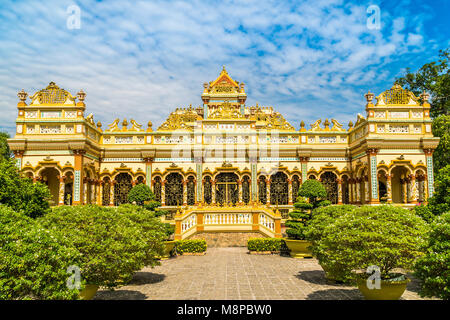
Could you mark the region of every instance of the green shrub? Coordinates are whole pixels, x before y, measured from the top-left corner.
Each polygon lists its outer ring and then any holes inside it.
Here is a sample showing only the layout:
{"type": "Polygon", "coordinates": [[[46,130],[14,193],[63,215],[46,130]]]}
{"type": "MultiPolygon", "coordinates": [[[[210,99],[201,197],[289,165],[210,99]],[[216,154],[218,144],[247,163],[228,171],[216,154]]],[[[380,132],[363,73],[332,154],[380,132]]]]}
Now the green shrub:
{"type": "Polygon", "coordinates": [[[421,257],[417,262],[415,266],[415,276],[421,280],[421,289],[419,293],[422,297],[430,297],[435,296],[442,299],[449,300],[450,298],[450,211],[436,218],[434,222],[431,225],[431,230],[425,256],[421,257]]]}
{"type": "Polygon", "coordinates": [[[155,200],[155,196],[148,185],[144,184],[137,184],[129,191],[128,196],[128,202],[131,203],[135,203],[138,205],[143,206],[145,202],[149,201],[153,201],[155,200]]]}
{"type": "MultiPolygon", "coordinates": [[[[351,270],[364,270],[373,264],[380,268],[382,279],[388,279],[393,268],[411,269],[416,258],[422,255],[427,229],[427,224],[412,212],[402,208],[386,205],[384,206],[365,206],[352,208],[351,206],[340,209],[342,214],[334,219],[334,223],[330,217],[326,222],[319,222],[320,217],[324,215],[324,211],[315,216],[307,235],[312,241],[312,251],[318,258],[321,265],[332,278],[347,281],[354,279],[355,275],[351,270]]],[[[335,207],[331,207],[323,210],[329,213],[335,207]]]]}
{"type": "Polygon", "coordinates": [[[206,240],[202,239],[187,239],[183,240],[177,240],[175,243],[176,251],[181,254],[186,253],[198,253],[205,252],[207,248],[207,245],[206,240]]]}
{"type": "Polygon", "coordinates": [[[78,299],[78,290],[67,288],[67,281],[70,276],[67,272],[68,267],[74,265],[80,265],[81,255],[61,233],[43,228],[37,221],[28,217],[21,213],[17,213],[5,206],[0,206],[0,299],[74,299],[78,299]]]}
{"type": "Polygon", "coordinates": [[[10,207],[17,212],[22,212],[28,216],[33,218],[41,216],[49,212],[50,210],[50,206],[48,201],[50,198],[50,193],[47,186],[38,182],[34,184],[30,178],[21,178],[17,168],[13,160],[5,159],[0,159],[0,204],[4,204],[10,207]]]}
{"type": "Polygon", "coordinates": [[[430,209],[430,207],[429,205],[421,204],[420,205],[416,205],[413,209],[416,215],[420,217],[427,222],[430,223],[434,220],[435,216],[430,209]]]}
{"type": "Polygon", "coordinates": [[[436,176],[435,183],[434,188],[435,186],[434,192],[432,197],[428,199],[428,206],[434,216],[437,216],[450,211],[450,163],[444,167],[440,169],[436,176]]]}
{"type": "Polygon", "coordinates": [[[141,269],[148,263],[153,264],[153,257],[161,254],[160,248],[163,246],[159,243],[164,236],[163,232],[153,229],[144,217],[140,217],[131,213],[120,214],[115,208],[103,207],[90,205],[73,207],[65,206],[58,207],[40,219],[41,223],[49,229],[60,231],[82,254],[82,261],[80,262],[81,276],[87,283],[111,288],[128,283],[135,272],[141,269]],[[143,221],[144,227],[139,226],[139,221],[143,221]]]}
{"type": "Polygon", "coordinates": [[[294,205],[294,209],[289,214],[290,219],[286,221],[285,225],[287,228],[286,233],[290,239],[303,240],[305,239],[305,232],[309,221],[311,217],[311,211],[315,209],[315,208],[327,206],[331,204],[331,202],[327,200],[322,200],[328,195],[322,183],[316,180],[312,179],[304,182],[299,188],[297,201],[294,205]]]}
{"type": "Polygon", "coordinates": [[[280,251],[282,244],[283,240],[279,238],[250,238],[247,243],[247,247],[249,251],[280,251]]]}

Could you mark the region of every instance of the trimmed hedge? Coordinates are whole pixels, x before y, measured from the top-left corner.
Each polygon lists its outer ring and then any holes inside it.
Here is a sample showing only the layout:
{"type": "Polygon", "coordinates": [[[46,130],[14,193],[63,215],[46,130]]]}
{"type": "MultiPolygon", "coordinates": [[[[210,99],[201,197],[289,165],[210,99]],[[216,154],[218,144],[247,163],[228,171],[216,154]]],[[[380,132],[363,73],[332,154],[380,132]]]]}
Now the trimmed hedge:
{"type": "Polygon", "coordinates": [[[282,244],[283,240],[279,238],[250,238],[247,243],[247,247],[249,251],[280,251],[282,244]]]}
{"type": "Polygon", "coordinates": [[[186,253],[201,253],[206,251],[207,247],[207,245],[206,240],[202,239],[187,239],[183,240],[177,240],[175,243],[176,251],[181,254],[186,253]]]}

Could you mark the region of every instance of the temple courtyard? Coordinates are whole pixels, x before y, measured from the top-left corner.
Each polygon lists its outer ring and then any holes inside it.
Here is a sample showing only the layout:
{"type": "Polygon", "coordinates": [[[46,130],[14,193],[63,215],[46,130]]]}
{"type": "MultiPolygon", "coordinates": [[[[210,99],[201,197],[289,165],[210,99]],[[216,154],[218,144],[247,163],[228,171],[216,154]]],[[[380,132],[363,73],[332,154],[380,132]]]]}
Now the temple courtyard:
{"type": "MultiPolygon", "coordinates": [[[[112,300],[116,299],[145,300],[211,300],[262,300],[266,299],[281,300],[358,300],[363,298],[357,287],[330,283],[325,279],[323,270],[316,259],[297,259],[276,255],[258,255],[248,254],[247,248],[243,247],[218,248],[208,248],[206,255],[202,256],[180,256],[162,261],[160,266],[153,268],[146,268],[135,274],[133,281],[128,285],[114,291],[104,290],[99,290],[93,300],[112,300]]],[[[419,287],[417,280],[413,279],[408,285],[406,290],[401,299],[410,300],[421,299],[417,292],[419,287]]]]}

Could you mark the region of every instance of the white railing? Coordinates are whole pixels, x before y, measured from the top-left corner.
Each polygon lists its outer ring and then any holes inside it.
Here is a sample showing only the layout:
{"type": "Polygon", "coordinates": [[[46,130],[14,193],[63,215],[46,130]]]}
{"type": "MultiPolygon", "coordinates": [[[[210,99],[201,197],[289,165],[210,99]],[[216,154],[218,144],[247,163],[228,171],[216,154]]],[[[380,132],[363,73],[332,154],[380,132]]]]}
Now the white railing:
{"type": "Polygon", "coordinates": [[[274,219],[262,213],[260,213],[259,218],[259,224],[272,231],[275,231],[275,224],[274,219]]]}
{"type": "Polygon", "coordinates": [[[197,225],[197,216],[195,213],[190,215],[184,219],[183,220],[181,224],[181,230],[183,234],[185,232],[197,225]]]}
{"type": "Polygon", "coordinates": [[[209,213],[204,215],[204,224],[207,225],[213,225],[211,224],[220,225],[252,224],[252,215],[249,213],[209,213]]]}

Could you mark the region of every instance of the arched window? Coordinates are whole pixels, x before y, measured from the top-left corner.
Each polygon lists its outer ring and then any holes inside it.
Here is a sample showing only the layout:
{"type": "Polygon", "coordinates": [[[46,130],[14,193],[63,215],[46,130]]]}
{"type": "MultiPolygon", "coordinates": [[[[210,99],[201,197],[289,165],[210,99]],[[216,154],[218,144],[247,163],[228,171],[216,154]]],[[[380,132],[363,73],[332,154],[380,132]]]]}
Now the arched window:
{"type": "Polygon", "coordinates": [[[338,199],[337,177],[334,173],[330,172],[326,172],[321,175],[321,180],[327,192],[327,200],[332,201],[330,202],[337,205],[338,199]]]}
{"type": "Polygon", "coordinates": [[[250,201],[250,180],[249,176],[245,175],[242,180],[242,200],[244,204],[248,204],[250,201]]]}
{"type": "Polygon", "coordinates": [[[187,186],[186,184],[187,190],[187,205],[195,205],[195,180],[194,176],[189,176],[187,180],[187,186]]]}
{"type": "Polygon", "coordinates": [[[116,183],[114,187],[114,205],[117,206],[121,204],[129,203],[128,202],[128,194],[132,187],[132,176],[127,173],[119,173],[115,178],[116,183]]]}
{"type": "Polygon", "coordinates": [[[141,184],[143,184],[145,179],[143,176],[139,176],[136,181],[136,185],[141,184]]]}
{"type": "Polygon", "coordinates": [[[208,204],[211,204],[212,202],[212,180],[210,176],[206,176],[204,179],[204,202],[208,204]]]}
{"type": "Polygon", "coordinates": [[[59,195],[59,186],[60,182],[58,178],[60,174],[58,170],[54,168],[46,168],[41,171],[42,181],[48,188],[50,192],[51,196],[51,205],[58,205],[59,195]]]}
{"type": "Polygon", "coordinates": [[[265,204],[267,201],[267,196],[266,177],[264,176],[260,176],[258,183],[258,194],[259,194],[258,198],[260,203],[265,204]]]}
{"type": "Polygon", "coordinates": [[[110,204],[110,191],[111,186],[110,185],[110,181],[111,181],[109,177],[105,177],[103,180],[103,188],[102,201],[102,205],[105,206],[109,206],[110,204]]]}
{"type": "Polygon", "coordinates": [[[281,171],[271,175],[270,181],[271,179],[270,188],[270,201],[272,205],[288,205],[288,182],[287,175],[281,171]]]}
{"type": "Polygon", "coordinates": [[[292,178],[292,202],[295,203],[298,196],[298,193],[300,185],[300,179],[298,175],[294,175],[292,178]]]}
{"type": "Polygon", "coordinates": [[[153,191],[155,195],[155,200],[161,203],[162,198],[161,195],[161,188],[162,184],[161,181],[161,177],[157,176],[154,178],[153,191]]]}
{"type": "Polygon", "coordinates": [[[314,175],[310,175],[308,179],[313,180],[317,179],[316,178],[314,175]]]}
{"type": "Polygon", "coordinates": [[[166,177],[165,184],[165,204],[168,206],[178,206],[183,204],[183,179],[180,173],[171,173],[166,177]]]}

